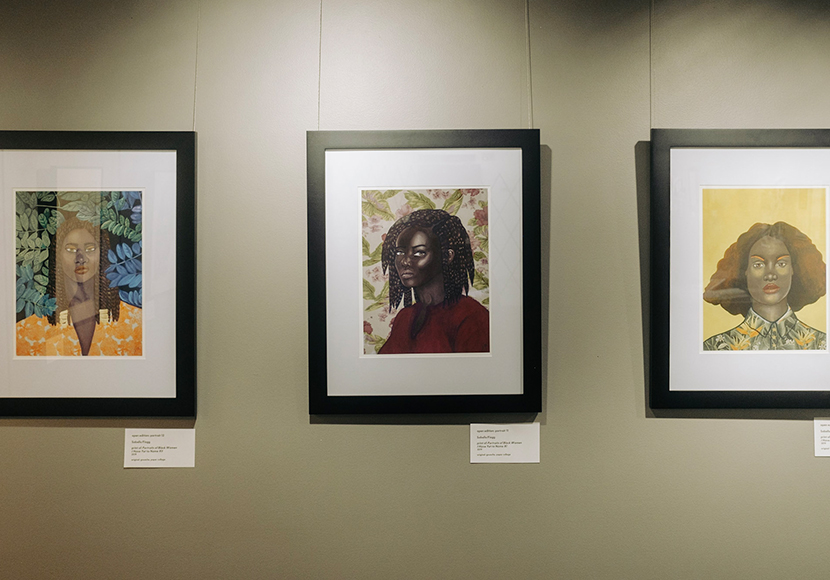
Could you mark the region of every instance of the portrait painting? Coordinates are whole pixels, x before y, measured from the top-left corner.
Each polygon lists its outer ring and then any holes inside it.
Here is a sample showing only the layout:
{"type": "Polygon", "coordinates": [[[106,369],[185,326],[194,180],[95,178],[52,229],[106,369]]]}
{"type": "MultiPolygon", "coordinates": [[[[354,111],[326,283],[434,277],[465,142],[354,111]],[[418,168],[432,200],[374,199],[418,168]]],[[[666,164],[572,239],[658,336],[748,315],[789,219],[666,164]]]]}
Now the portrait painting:
{"type": "Polygon", "coordinates": [[[488,187],[457,188],[361,189],[362,318],[363,356],[490,353],[488,187]]]}
{"type": "Polygon", "coordinates": [[[195,235],[195,132],[0,131],[0,239],[6,240],[0,270],[0,364],[5,376],[0,382],[0,417],[196,417],[195,235]]]}
{"type": "Polygon", "coordinates": [[[830,372],[827,338],[830,316],[826,303],[830,178],[830,129],[651,129],[650,245],[649,404],[652,409],[793,409],[826,408],[830,395],[826,378],[830,372]]]}
{"type": "Polygon", "coordinates": [[[311,131],[307,133],[308,199],[309,407],[310,413],[402,413],[515,412],[539,409],[541,398],[539,332],[539,134],[537,130],[438,130],[434,131],[311,131]]]}
{"type": "Polygon", "coordinates": [[[43,191],[17,190],[15,194],[15,356],[20,357],[139,357],[143,355],[142,314],[142,191],[43,191]]]}
{"type": "Polygon", "coordinates": [[[826,187],[786,187],[702,188],[703,289],[702,348],[705,352],[827,351],[826,275],[826,187]]]}

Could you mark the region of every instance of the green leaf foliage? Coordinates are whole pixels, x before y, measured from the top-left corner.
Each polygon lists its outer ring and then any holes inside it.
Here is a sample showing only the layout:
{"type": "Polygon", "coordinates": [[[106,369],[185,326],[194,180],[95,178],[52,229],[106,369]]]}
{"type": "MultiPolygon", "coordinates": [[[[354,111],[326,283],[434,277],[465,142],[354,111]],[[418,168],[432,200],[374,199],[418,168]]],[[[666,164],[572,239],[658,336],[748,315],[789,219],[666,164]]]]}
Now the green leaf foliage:
{"type": "MultiPolygon", "coordinates": [[[[23,207],[27,207],[31,209],[35,208],[37,205],[37,194],[34,192],[17,192],[17,201],[21,203],[23,207]]],[[[17,208],[18,213],[22,213],[23,209],[20,205],[17,208]]]]}
{"type": "Polygon", "coordinates": [[[383,192],[375,190],[364,190],[362,194],[362,209],[364,220],[376,216],[384,220],[390,221],[394,221],[394,216],[391,211],[389,204],[387,200],[394,193],[390,195],[390,190],[383,192]]]}
{"type": "Polygon", "coordinates": [[[489,279],[480,270],[476,270],[474,279],[472,284],[474,288],[481,291],[485,290],[489,288],[489,279]]]}
{"type": "Polygon", "coordinates": [[[71,212],[77,212],[78,219],[90,222],[94,225],[99,225],[101,220],[101,210],[100,201],[87,196],[86,198],[68,202],[61,207],[64,211],[71,212]]]}
{"type": "Polygon", "coordinates": [[[428,209],[435,209],[436,207],[435,203],[429,198],[423,194],[411,191],[406,191],[404,195],[408,203],[413,210],[428,209]]]}
{"type": "Polygon", "coordinates": [[[363,278],[363,297],[365,300],[374,301],[379,300],[375,294],[375,289],[373,285],[367,280],[363,278]]]}
{"type": "Polygon", "coordinates": [[[461,206],[463,201],[463,195],[461,190],[455,190],[454,192],[445,202],[442,209],[453,215],[457,213],[461,206]]]}
{"type": "Polygon", "coordinates": [[[364,334],[365,343],[371,346],[373,345],[376,353],[380,350],[385,343],[387,339],[376,334],[364,334]]]}
{"type": "Polygon", "coordinates": [[[66,202],[74,201],[78,201],[88,197],[87,192],[60,192],[60,199],[66,202]]]}
{"type": "Polygon", "coordinates": [[[364,310],[367,312],[383,308],[384,308],[389,305],[388,304],[386,300],[380,300],[378,301],[373,303],[364,310]]]}
{"type": "Polygon", "coordinates": [[[53,313],[56,307],[55,298],[48,297],[45,292],[45,284],[40,283],[43,276],[33,274],[33,269],[29,266],[24,265],[16,268],[17,279],[16,284],[16,313],[23,312],[26,317],[34,315],[39,316],[44,316],[53,313]]]}
{"type": "Polygon", "coordinates": [[[368,255],[368,259],[363,261],[363,266],[366,267],[373,265],[381,261],[382,257],[382,250],[383,244],[379,243],[375,250],[368,254],[363,255],[368,255]]]}

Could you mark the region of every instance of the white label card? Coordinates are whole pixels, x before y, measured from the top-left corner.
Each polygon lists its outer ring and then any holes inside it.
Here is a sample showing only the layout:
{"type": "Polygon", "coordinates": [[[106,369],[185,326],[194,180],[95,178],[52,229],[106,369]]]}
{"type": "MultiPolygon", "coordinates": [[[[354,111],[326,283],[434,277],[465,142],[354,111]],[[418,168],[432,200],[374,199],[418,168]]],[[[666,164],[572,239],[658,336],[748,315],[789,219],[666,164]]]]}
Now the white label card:
{"type": "Polygon", "coordinates": [[[188,467],[195,467],[195,429],[125,429],[124,468],[133,468],[188,467]]]}
{"type": "Polygon", "coordinates": [[[531,423],[529,424],[470,424],[470,463],[540,463],[540,423],[531,423]]]}
{"type": "Polygon", "coordinates": [[[830,419],[826,418],[814,418],[814,436],[815,456],[817,457],[830,456],[830,419]]]}

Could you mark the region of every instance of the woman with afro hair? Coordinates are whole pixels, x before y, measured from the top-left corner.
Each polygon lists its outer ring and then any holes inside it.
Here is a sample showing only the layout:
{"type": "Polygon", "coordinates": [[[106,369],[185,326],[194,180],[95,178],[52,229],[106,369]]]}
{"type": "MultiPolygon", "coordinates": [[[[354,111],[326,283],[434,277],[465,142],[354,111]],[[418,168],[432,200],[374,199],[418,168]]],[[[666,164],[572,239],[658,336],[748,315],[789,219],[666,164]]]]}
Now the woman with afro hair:
{"type": "Polygon", "coordinates": [[[389,272],[390,313],[403,301],[404,308],[396,315],[390,334],[378,354],[485,352],[490,351],[489,330],[489,311],[474,299],[466,295],[475,275],[475,269],[469,236],[460,219],[443,210],[428,209],[415,211],[401,218],[392,225],[384,239],[381,260],[384,273],[389,272]]]}
{"type": "Polygon", "coordinates": [[[805,306],[815,302],[826,293],[826,267],[821,253],[807,235],[783,221],[772,224],[756,223],[727,249],[705,289],[703,297],[706,302],[721,306],[731,314],[744,316],[743,322],[734,328],[704,340],[704,350],[723,351],[750,350],[826,350],[826,334],[803,323],[794,314],[805,306]]]}

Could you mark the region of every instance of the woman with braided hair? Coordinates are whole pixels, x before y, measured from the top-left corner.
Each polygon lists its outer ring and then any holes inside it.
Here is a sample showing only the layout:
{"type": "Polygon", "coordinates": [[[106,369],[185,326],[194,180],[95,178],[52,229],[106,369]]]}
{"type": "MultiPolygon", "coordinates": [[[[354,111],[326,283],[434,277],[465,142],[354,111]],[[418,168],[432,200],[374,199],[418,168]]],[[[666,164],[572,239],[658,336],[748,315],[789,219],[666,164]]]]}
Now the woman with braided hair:
{"type": "Polygon", "coordinates": [[[17,323],[17,355],[51,355],[55,356],[124,355],[140,356],[142,352],[141,323],[141,309],[120,302],[118,288],[111,288],[105,272],[109,264],[108,255],[110,247],[109,236],[106,231],[88,221],[73,216],[65,220],[58,228],[50,243],[48,263],[49,269],[47,292],[55,298],[57,306],[54,312],[45,317],[30,316],[17,323]]]}
{"type": "Polygon", "coordinates": [[[460,219],[443,210],[427,209],[412,212],[394,223],[384,239],[381,259],[383,271],[389,274],[390,313],[403,301],[404,307],[396,316],[389,336],[378,354],[482,352],[489,352],[489,311],[474,299],[466,295],[476,274],[469,236],[460,219]]]}

